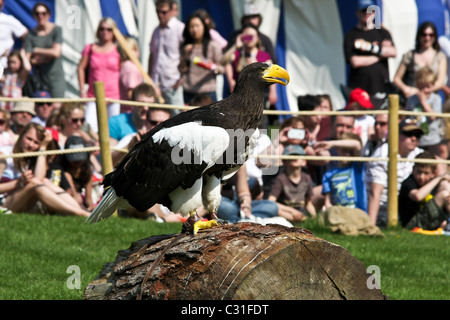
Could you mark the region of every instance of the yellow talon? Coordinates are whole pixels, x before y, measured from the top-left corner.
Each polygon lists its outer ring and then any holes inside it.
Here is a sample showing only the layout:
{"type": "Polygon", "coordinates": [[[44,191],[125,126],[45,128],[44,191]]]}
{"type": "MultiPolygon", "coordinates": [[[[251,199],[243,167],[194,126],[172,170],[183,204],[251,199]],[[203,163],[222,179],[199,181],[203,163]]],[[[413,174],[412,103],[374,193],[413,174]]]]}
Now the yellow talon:
{"type": "Polygon", "coordinates": [[[217,226],[218,224],[219,223],[215,220],[203,221],[200,220],[194,224],[193,231],[194,236],[200,229],[208,229],[214,226],[217,226]]]}

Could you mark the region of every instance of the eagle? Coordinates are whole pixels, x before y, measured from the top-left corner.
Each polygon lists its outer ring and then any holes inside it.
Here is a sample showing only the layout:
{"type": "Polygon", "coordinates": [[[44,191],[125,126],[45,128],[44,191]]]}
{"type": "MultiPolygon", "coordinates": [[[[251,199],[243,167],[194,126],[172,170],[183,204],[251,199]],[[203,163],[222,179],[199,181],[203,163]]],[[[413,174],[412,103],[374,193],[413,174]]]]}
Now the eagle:
{"type": "Polygon", "coordinates": [[[104,192],[100,201],[87,220],[93,223],[111,216],[118,208],[125,209],[131,206],[140,211],[145,211],[156,204],[161,204],[189,218],[183,223],[182,233],[195,234],[200,230],[224,223],[216,215],[221,199],[221,186],[233,176],[251,154],[259,136],[259,127],[263,113],[266,88],[272,84],[288,85],[290,78],[288,72],[278,65],[257,62],[248,65],[240,73],[234,90],[227,98],[211,104],[180,113],[159,124],[144,135],[139,143],[135,145],[103,180],[104,192]],[[202,206],[208,211],[207,220],[202,220],[195,211],[202,206]]]}

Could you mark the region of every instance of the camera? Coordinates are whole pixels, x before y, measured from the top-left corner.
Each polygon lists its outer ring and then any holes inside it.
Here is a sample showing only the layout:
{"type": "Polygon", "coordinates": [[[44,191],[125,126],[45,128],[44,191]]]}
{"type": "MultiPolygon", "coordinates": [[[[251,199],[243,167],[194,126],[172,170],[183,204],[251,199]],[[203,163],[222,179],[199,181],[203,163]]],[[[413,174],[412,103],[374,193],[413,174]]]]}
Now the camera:
{"type": "Polygon", "coordinates": [[[305,137],[305,130],[303,129],[299,129],[293,128],[289,130],[287,134],[287,137],[291,139],[296,139],[303,140],[305,137]]]}

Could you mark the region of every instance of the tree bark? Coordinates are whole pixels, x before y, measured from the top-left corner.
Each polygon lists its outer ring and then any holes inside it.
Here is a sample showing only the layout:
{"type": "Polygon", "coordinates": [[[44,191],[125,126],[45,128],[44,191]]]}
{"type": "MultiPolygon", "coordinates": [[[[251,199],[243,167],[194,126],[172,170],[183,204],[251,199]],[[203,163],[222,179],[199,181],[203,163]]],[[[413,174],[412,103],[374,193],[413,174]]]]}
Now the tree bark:
{"type": "Polygon", "coordinates": [[[363,264],[342,247],[316,237],[310,231],[300,228],[289,228],[278,225],[262,225],[250,223],[238,223],[199,231],[195,236],[162,235],[149,237],[133,243],[129,249],[120,251],[115,261],[106,265],[97,278],[86,287],[83,299],[105,299],[110,300],[121,299],[218,300],[222,299],[259,300],[269,300],[336,299],[340,300],[355,299],[386,299],[380,289],[372,288],[370,278],[372,274],[367,272],[363,264]]]}

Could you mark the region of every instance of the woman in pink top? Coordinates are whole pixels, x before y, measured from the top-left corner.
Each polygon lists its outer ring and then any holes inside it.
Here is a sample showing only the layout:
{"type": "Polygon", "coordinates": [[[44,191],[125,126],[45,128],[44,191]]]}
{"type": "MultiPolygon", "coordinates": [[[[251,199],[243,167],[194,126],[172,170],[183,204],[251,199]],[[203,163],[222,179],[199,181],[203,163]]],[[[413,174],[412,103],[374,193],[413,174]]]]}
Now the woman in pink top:
{"type": "MultiPolygon", "coordinates": [[[[82,57],[78,66],[78,78],[80,89],[80,97],[94,97],[94,82],[99,81],[104,81],[105,95],[107,98],[120,99],[119,86],[120,64],[120,56],[118,52],[113,31],[116,26],[115,21],[108,17],[101,20],[98,26],[96,34],[98,41],[85,47],[82,53],[82,57]],[[88,79],[85,76],[85,69],[89,66],[88,79]],[[86,90],[85,83],[88,83],[88,89],[86,90]]],[[[96,105],[95,102],[89,102],[86,107],[86,120],[95,132],[98,132],[96,105]]],[[[120,114],[120,104],[116,103],[108,103],[108,117],[120,114]]]]}

